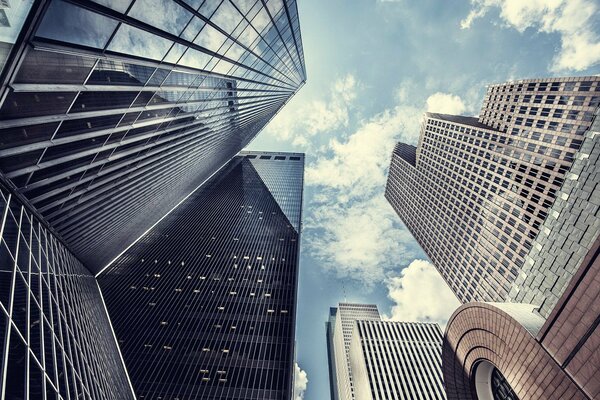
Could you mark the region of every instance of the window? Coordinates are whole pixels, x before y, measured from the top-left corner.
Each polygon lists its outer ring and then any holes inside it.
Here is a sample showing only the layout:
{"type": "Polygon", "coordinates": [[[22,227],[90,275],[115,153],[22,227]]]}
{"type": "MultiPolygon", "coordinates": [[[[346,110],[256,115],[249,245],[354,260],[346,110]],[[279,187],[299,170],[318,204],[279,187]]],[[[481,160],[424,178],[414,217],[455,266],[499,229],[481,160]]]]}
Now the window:
{"type": "Polygon", "coordinates": [[[104,48],[117,25],[117,21],[83,9],[72,4],[58,0],[54,0],[50,5],[36,33],[37,36],[75,44],[97,48],[104,48]]]}

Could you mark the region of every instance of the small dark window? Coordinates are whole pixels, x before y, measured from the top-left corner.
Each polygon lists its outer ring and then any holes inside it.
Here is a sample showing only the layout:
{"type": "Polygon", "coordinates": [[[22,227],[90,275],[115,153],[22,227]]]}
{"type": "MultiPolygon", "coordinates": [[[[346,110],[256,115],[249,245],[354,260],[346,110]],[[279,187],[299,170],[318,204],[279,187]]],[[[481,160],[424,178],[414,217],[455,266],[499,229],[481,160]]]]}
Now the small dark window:
{"type": "Polygon", "coordinates": [[[263,155],[259,157],[261,158],[259,159],[270,160],[271,158],[271,156],[263,155]]]}
{"type": "Polygon", "coordinates": [[[274,159],[277,160],[284,160],[287,158],[284,156],[275,156],[274,159]]]}
{"type": "Polygon", "coordinates": [[[289,160],[296,161],[300,161],[301,158],[299,157],[291,156],[290,155],[289,160]]]}

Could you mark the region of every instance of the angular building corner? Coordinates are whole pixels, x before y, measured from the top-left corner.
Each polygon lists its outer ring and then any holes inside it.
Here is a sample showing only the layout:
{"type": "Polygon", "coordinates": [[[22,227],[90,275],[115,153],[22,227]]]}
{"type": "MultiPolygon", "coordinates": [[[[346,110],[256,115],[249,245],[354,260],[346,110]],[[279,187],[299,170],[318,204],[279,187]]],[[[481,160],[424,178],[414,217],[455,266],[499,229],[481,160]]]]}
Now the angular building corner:
{"type": "Polygon", "coordinates": [[[591,128],[586,132],[581,147],[562,187],[526,259],[525,264],[511,292],[514,303],[472,303],[461,306],[452,316],[446,329],[443,353],[444,378],[450,399],[492,399],[488,395],[510,394],[519,399],[594,399],[600,396],[599,376],[600,372],[600,283],[600,214],[600,112],[596,111],[596,116],[591,128]],[[472,381],[479,382],[478,386],[471,386],[472,381]]]}
{"type": "MultiPolygon", "coordinates": [[[[0,174],[2,213],[0,256],[0,340],[3,351],[0,363],[0,398],[77,398],[118,399],[135,397],[122,359],[128,359],[131,343],[121,343],[123,358],[116,342],[95,275],[214,173],[224,169],[303,85],[306,75],[296,0],[247,1],[119,0],[45,0],[14,2],[3,11],[6,16],[0,44],[0,174]]],[[[248,162],[242,156],[245,176],[263,183],[253,193],[269,197],[278,218],[299,234],[301,200],[286,196],[301,183],[284,182],[288,171],[275,171],[259,162],[248,162]]],[[[295,288],[289,288],[277,317],[291,320],[274,324],[289,333],[295,322],[295,288]]],[[[285,344],[279,341],[270,356],[281,355],[279,368],[288,362],[287,334],[285,344]]],[[[273,396],[264,398],[278,398],[291,384],[284,376],[273,396]]],[[[156,380],[155,392],[173,390],[156,380]]],[[[114,302],[112,293],[104,293],[109,310],[114,302]]],[[[113,269],[131,260],[119,258],[113,264],[113,269]]],[[[216,378],[223,392],[230,384],[216,378]]],[[[298,273],[291,258],[289,274],[298,273]]],[[[139,241],[123,257],[140,248],[139,241]]],[[[114,325],[115,334],[120,338],[119,324],[114,325]]],[[[177,218],[177,208],[169,217],[177,218]]],[[[266,336],[280,333],[264,331],[266,336]]]]}
{"type": "Polygon", "coordinates": [[[303,154],[243,152],[232,160],[102,272],[98,278],[124,359],[137,395],[141,398],[195,398],[210,399],[233,398],[288,399],[292,396],[294,361],[294,341],[304,160],[303,154]]]}
{"type": "Polygon", "coordinates": [[[599,348],[600,298],[598,249],[600,228],[598,184],[600,180],[600,77],[578,77],[523,80],[489,87],[479,118],[427,113],[417,148],[400,142],[394,149],[385,196],[419,242],[450,287],[464,304],[454,312],[446,328],[442,362],[448,399],[593,399],[599,397],[600,352],[599,348]]]}
{"type": "Polygon", "coordinates": [[[398,321],[382,321],[376,305],[348,303],[339,303],[338,307],[331,307],[329,320],[326,324],[328,348],[328,357],[331,395],[333,400],[415,399],[442,400],[446,399],[443,383],[441,367],[442,333],[440,327],[435,323],[406,322],[398,321]]]}
{"type": "Polygon", "coordinates": [[[461,301],[507,301],[533,244],[580,150],[585,132],[589,129],[600,101],[600,77],[579,77],[568,78],[531,79],[489,86],[479,118],[430,113],[426,113],[417,147],[399,142],[393,152],[385,196],[453,291],[461,301]]]}

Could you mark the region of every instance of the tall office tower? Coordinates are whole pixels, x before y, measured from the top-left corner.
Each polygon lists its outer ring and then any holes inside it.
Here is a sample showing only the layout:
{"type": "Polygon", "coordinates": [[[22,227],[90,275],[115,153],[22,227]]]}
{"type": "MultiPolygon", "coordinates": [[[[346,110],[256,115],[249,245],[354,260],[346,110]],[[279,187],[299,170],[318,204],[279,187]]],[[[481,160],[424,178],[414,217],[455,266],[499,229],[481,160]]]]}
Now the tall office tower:
{"type": "Polygon", "coordinates": [[[243,0],[71,0],[11,1],[11,9],[0,9],[0,66],[4,64],[0,72],[0,170],[11,186],[32,204],[91,272],[97,272],[191,191],[244,147],[304,83],[306,77],[296,2],[292,0],[249,1],[243,0]]]}
{"type": "Polygon", "coordinates": [[[364,321],[358,320],[355,325],[350,348],[350,363],[353,376],[354,398],[358,400],[384,400],[399,399],[446,400],[442,375],[441,353],[442,349],[442,332],[438,324],[388,321],[364,321]]]}
{"type": "Polygon", "coordinates": [[[376,305],[369,304],[339,303],[338,307],[331,307],[329,320],[326,324],[330,384],[332,400],[350,400],[354,398],[352,380],[352,372],[350,368],[350,361],[349,357],[350,347],[354,325],[357,320],[372,320],[379,321],[381,318],[376,305]]]}
{"type": "Polygon", "coordinates": [[[445,335],[443,349],[443,369],[448,398],[464,400],[511,399],[529,400],[600,399],[600,283],[600,109],[587,133],[578,155],[535,241],[511,294],[512,300],[521,303],[472,303],[461,306],[451,317],[445,335]]]}
{"type": "Polygon", "coordinates": [[[591,125],[594,113],[600,102],[600,77],[579,77],[524,80],[489,86],[479,118],[427,113],[421,128],[421,134],[417,148],[400,142],[393,152],[386,192],[386,197],[428,255],[445,280],[461,301],[501,301],[506,300],[539,231],[573,162],[577,158],[584,135],[591,125]]]}
{"type": "Polygon", "coordinates": [[[0,186],[0,350],[0,398],[8,400],[25,399],[134,399],[133,395],[95,278],[22,201],[4,186],[0,186]]]}
{"type": "Polygon", "coordinates": [[[294,363],[294,341],[304,160],[302,153],[245,153],[232,160],[111,264],[98,278],[135,392],[140,399],[290,399],[292,395],[294,363]]]}

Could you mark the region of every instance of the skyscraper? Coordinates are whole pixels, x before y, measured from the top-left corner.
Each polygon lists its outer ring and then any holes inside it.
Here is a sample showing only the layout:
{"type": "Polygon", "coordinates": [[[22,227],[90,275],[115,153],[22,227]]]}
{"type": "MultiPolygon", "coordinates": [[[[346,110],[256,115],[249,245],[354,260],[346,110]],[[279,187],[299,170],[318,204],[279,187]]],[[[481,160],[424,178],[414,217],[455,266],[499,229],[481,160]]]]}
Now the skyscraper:
{"type": "Polygon", "coordinates": [[[285,153],[244,153],[232,160],[124,253],[98,277],[132,383],[139,398],[220,399],[288,399],[292,396],[295,321],[304,160],[303,154],[285,153]]]}
{"type": "Polygon", "coordinates": [[[428,113],[423,121],[418,147],[399,143],[393,152],[386,192],[386,197],[460,300],[502,301],[507,299],[528,254],[571,167],[600,102],[600,77],[581,77],[524,80],[489,86],[479,118],[428,113]]]}
{"type": "Polygon", "coordinates": [[[331,393],[334,400],[350,400],[354,398],[349,354],[354,326],[357,320],[380,320],[380,315],[376,305],[368,304],[344,303],[339,303],[338,307],[334,307],[330,308],[330,317],[326,324],[327,343],[331,393]]]}
{"type": "Polygon", "coordinates": [[[472,303],[461,306],[451,317],[445,335],[443,349],[443,371],[449,399],[479,399],[498,398],[527,400],[540,399],[595,399],[600,397],[600,387],[598,379],[600,372],[600,286],[597,281],[600,276],[600,156],[600,110],[597,110],[592,127],[587,131],[579,153],[544,222],[511,292],[512,300],[521,303],[472,303]]]}
{"type": "Polygon", "coordinates": [[[329,320],[326,324],[330,381],[332,400],[350,400],[421,399],[446,399],[442,381],[441,361],[442,334],[438,324],[389,321],[382,321],[376,305],[348,303],[339,303],[338,307],[331,307],[329,320]]]}
{"type": "Polygon", "coordinates": [[[0,363],[0,398],[5,399],[134,399],[133,394],[95,278],[55,235],[19,198],[1,184],[0,189],[0,337],[1,356],[0,363]]]}
{"type": "Polygon", "coordinates": [[[11,51],[5,57],[5,65],[0,74],[0,171],[52,226],[78,258],[93,272],[97,272],[191,191],[244,147],[305,82],[305,72],[296,0],[257,2],[238,0],[212,1],[154,0],[52,0],[41,2],[15,2],[22,16],[31,8],[21,32],[16,31],[11,51]]]}
{"type": "MultiPolygon", "coordinates": [[[[26,398],[69,399],[81,398],[120,399],[135,397],[94,275],[244,147],[303,84],[306,77],[296,0],[244,1],[118,0],[23,0],[0,6],[0,177],[2,213],[0,256],[0,397],[9,399],[26,398]]],[[[299,207],[279,178],[286,169],[262,176],[283,209],[293,212],[299,207]]],[[[292,220],[299,220],[299,214],[285,214],[292,220]]]]}
{"type": "Polygon", "coordinates": [[[441,350],[442,346],[442,332],[438,324],[391,321],[366,321],[358,320],[354,326],[349,355],[353,380],[354,396],[356,400],[420,399],[425,400],[442,400],[446,399],[442,376],[441,350]]]}

